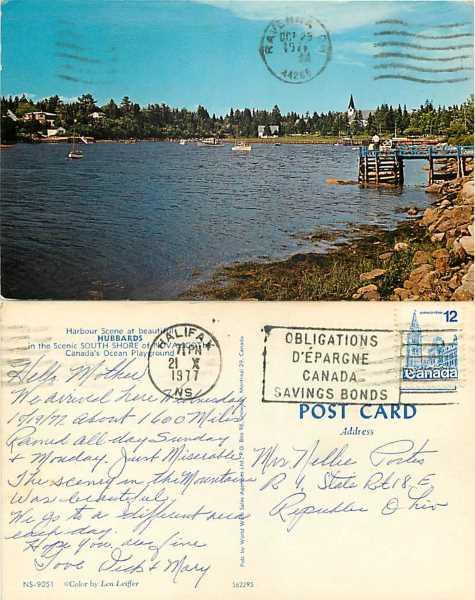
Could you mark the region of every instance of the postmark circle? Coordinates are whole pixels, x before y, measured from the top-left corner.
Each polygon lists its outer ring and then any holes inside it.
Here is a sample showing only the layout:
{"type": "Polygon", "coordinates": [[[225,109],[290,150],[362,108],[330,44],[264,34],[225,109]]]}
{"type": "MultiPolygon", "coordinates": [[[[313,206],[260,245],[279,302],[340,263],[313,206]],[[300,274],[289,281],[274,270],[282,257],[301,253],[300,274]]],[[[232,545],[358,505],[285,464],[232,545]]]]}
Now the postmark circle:
{"type": "Polygon", "coordinates": [[[324,25],[317,19],[313,17],[285,17],[287,18],[273,20],[267,26],[262,36],[259,51],[262,59],[268,70],[277,78],[285,83],[298,84],[307,83],[322,73],[331,59],[332,51],[332,44],[330,34],[324,25]]]}
{"type": "Polygon", "coordinates": [[[180,323],[168,327],[155,337],[150,347],[148,355],[148,373],[151,381],[158,391],[172,398],[179,399],[194,399],[202,397],[215,386],[221,374],[222,362],[222,356],[220,346],[216,338],[205,329],[197,325],[188,323],[180,323]]]}

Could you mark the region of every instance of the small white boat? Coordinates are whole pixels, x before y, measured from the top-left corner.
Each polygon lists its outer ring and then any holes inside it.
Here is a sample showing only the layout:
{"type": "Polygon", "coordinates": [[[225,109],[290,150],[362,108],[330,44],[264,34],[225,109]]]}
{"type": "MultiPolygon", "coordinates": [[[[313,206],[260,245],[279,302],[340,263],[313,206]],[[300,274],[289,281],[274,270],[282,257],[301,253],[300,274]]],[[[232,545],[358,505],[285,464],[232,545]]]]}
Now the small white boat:
{"type": "Polygon", "coordinates": [[[214,138],[206,138],[208,139],[203,139],[197,142],[197,145],[203,147],[224,147],[224,143],[220,142],[218,139],[214,138]]]}
{"type": "Polygon", "coordinates": [[[250,152],[252,148],[252,144],[247,144],[244,142],[237,142],[232,148],[233,151],[235,151],[250,152]]]}
{"type": "Polygon", "coordinates": [[[180,145],[185,145],[187,144],[187,140],[183,139],[182,138],[179,142],[180,145]]]}

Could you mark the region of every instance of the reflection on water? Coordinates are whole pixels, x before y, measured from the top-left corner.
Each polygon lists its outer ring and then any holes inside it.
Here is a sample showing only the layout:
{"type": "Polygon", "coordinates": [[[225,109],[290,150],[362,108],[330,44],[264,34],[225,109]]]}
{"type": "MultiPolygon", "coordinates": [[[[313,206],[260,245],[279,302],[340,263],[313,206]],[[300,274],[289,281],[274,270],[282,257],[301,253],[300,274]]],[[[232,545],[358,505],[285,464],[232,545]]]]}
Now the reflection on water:
{"type": "Polygon", "coordinates": [[[251,154],[242,155],[232,152],[230,143],[220,149],[168,143],[142,142],[134,145],[98,144],[83,147],[85,158],[79,161],[67,161],[65,145],[18,145],[2,152],[2,257],[3,293],[6,297],[75,299],[102,296],[106,298],[159,299],[173,298],[199,280],[208,276],[220,265],[245,259],[282,257],[316,248],[300,233],[324,230],[339,231],[348,239],[356,226],[380,225],[390,229],[402,216],[401,209],[411,205],[423,207],[427,201],[421,186],[426,179],[420,163],[407,161],[405,190],[364,190],[356,186],[335,186],[324,184],[327,178],[355,179],[357,172],[357,152],[347,147],[304,145],[254,145],[251,154]]]}

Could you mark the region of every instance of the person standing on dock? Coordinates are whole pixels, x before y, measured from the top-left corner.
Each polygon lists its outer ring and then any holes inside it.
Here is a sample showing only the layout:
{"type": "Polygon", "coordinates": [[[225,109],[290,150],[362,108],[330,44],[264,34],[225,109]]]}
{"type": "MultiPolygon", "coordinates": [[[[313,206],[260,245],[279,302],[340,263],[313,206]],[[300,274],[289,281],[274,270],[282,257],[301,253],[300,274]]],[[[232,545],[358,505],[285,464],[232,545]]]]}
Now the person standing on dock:
{"type": "Polygon", "coordinates": [[[370,150],[374,150],[379,151],[380,147],[380,139],[379,135],[375,134],[372,138],[372,143],[370,144],[369,145],[368,149],[370,150]]]}

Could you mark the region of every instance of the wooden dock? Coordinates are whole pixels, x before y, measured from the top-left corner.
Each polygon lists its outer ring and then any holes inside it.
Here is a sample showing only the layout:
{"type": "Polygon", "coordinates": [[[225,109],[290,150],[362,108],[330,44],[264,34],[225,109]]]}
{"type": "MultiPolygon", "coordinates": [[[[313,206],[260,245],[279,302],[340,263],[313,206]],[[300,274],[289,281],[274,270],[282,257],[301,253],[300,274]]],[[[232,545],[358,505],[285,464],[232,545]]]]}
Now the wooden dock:
{"type": "Polygon", "coordinates": [[[359,162],[358,179],[359,183],[376,185],[383,184],[402,185],[404,181],[404,160],[427,160],[429,164],[429,185],[437,181],[447,179],[447,173],[437,171],[436,166],[441,162],[448,161],[449,159],[456,160],[457,168],[457,177],[463,177],[466,173],[466,160],[474,156],[474,146],[449,146],[416,145],[412,146],[399,146],[395,149],[370,150],[366,147],[359,148],[359,162]]]}

